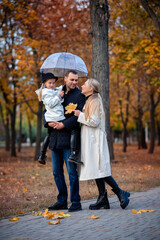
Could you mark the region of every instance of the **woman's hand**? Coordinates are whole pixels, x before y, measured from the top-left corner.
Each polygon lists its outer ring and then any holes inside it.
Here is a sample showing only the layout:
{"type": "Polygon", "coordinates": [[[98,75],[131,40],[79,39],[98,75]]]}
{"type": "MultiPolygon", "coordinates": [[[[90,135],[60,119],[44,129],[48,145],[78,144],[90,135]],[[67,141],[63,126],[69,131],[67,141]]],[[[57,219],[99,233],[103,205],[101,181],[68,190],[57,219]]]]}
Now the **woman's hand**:
{"type": "Polygon", "coordinates": [[[74,114],[74,115],[78,117],[81,112],[80,110],[73,110],[74,114]]]}

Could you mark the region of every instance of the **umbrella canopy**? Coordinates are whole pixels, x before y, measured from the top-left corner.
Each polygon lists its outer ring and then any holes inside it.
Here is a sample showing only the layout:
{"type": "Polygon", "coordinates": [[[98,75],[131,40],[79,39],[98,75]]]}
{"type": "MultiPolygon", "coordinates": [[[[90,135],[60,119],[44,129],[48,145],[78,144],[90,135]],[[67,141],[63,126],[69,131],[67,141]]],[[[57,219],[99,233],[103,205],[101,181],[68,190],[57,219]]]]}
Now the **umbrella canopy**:
{"type": "Polygon", "coordinates": [[[87,77],[88,73],[87,68],[83,60],[79,57],[73,54],[65,52],[61,52],[63,53],[56,53],[49,55],[42,65],[40,69],[40,72],[46,73],[50,72],[54,74],[55,76],[60,77],[64,77],[66,72],[69,70],[73,70],[77,71],[79,77],[87,77]]]}

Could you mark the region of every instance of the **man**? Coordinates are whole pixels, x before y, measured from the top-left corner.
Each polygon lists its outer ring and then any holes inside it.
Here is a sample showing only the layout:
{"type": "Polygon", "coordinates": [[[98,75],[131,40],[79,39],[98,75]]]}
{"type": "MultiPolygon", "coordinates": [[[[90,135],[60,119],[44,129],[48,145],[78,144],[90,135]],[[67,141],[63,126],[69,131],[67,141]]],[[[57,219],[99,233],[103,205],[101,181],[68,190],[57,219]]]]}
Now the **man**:
{"type": "MultiPolygon", "coordinates": [[[[64,176],[63,168],[64,160],[66,165],[69,176],[70,186],[70,199],[72,203],[68,211],[72,212],[73,211],[78,211],[82,209],[81,207],[79,191],[79,182],[76,163],[71,162],[67,161],[71,153],[70,149],[70,145],[71,129],[79,129],[79,123],[77,123],[77,117],[73,113],[65,115],[66,119],[61,122],[54,122],[46,123],[45,118],[44,121],[45,128],[49,126],[50,138],[49,148],[51,149],[51,154],[53,173],[55,182],[59,193],[57,197],[57,202],[53,205],[47,208],[50,210],[54,210],[67,209],[68,207],[67,200],[68,194],[64,176]]],[[[76,71],[71,70],[66,73],[64,80],[66,85],[65,84],[63,88],[64,92],[64,100],[63,104],[64,108],[70,103],[77,104],[77,109],[82,110],[85,103],[85,99],[84,95],[82,95],[80,90],[76,87],[78,83],[78,75],[76,71]]]]}

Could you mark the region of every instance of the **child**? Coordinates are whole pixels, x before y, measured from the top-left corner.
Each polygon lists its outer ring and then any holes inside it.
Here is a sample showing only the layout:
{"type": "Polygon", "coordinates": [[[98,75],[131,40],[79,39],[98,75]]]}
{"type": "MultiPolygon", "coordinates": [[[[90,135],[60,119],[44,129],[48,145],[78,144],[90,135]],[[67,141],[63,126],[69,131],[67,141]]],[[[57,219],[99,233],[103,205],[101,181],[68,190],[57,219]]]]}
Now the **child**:
{"type": "MultiPolygon", "coordinates": [[[[47,74],[42,73],[42,84],[40,89],[36,90],[36,92],[38,96],[39,101],[43,101],[43,105],[44,104],[46,109],[45,118],[47,122],[61,121],[65,119],[64,114],[64,110],[62,105],[63,99],[64,91],[62,91],[63,86],[57,87],[55,89],[55,83],[58,79],[58,77],[55,77],[54,74],[50,73],[45,73],[47,74]]],[[[81,164],[82,162],[78,160],[77,154],[78,150],[76,149],[77,147],[77,131],[73,130],[72,129],[71,136],[71,154],[69,158],[71,157],[72,162],[76,163],[77,164],[81,164]]],[[[49,144],[49,135],[48,133],[44,140],[42,148],[41,153],[38,160],[40,164],[45,164],[46,162],[46,151],[49,144]]]]}

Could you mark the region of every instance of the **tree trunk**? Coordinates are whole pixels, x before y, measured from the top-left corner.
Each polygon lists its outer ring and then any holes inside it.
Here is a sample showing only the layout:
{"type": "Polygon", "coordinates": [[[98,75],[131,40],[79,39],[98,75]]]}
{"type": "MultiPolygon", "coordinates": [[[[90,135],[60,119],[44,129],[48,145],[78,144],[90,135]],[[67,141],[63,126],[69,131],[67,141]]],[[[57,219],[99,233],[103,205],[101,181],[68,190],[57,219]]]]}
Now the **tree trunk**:
{"type": "Polygon", "coordinates": [[[20,114],[19,125],[19,134],[18,147],[18,152],[22,151],[21,150],[22,136],[22,114],[20,110],[20,114]]]}
{"type": "Polygon", "coordinates": [[[150,105],[151,103],[150,112],[150,146],[149,153],[153,153],[154,152],[155,140],[155,123],[154,114],[155,110],[154,99],[154,95],[153,92],[150,96],[150,105]]]}
{"type": "Polygon", "coordinates": [[[11,156],[15,156],[16,158],[16,134],[15,125],[16,117],[16,113],[14,112],[11,116],[11,156]]]}
{"type": "Polygon", "coordinates": [[[123,152],[126,152],[127,146],[127,128],[125,123],[123,126],[123,152]]]}
{"type": "Polygon", "coordinates": [[[141,81],[142,80],[138,79],[138,125],[137,123],[138,127],[138,149],[146,149],[147,147],[147,145],[145,139],[145,131],[143,125],[143,120],[142,120],[144,112],[142,108],[142,106],[141,102],[142,96],[140,88],[141,81]]]}
{"type": "Polygon", "coordinates": [[[145,139],[145,130],[143,126],[142,116],[143,116],[140,112],[142,111],[140,111],[139,114],[137,128],[138,126],[138,149],[147,149],[147,145],[145,139]]]}
{"type": "Polygon", "coordinates": [[[129,84],[127,84],[128,90],[127,88],[127,92],[126,101],[127,101],[125,109],[126,113],[124,114],[126,115],[125,117],[122,109],[122,101],[123,100],[119,99],[120,110],[121,118],[123,126],[123,152],[126,152],[127,148],[127,128],[129,113],[129,105],[130,93],[130,89],[129,84]]]}
{"type": "Polygon", "coordinates": [[[7,109],[6,110],[6,119],[4,119],[4,115],[1,103],[0,104],[0,113],[2,121],[5,131],[5,149],[6,151],[10,151],[10,136],[9,121],[9,115],[7,109]]]}
{"type": "Polygon", "coordinates": [[[43,106],[42,102],[39,102],[38,108],[37,121],[37,129],[36,144],[35,153],[34,160],[36,161],[38,158],[40,153],[41,137],[42,121],[42,110],[43,106]]]}
{"type": "Polygon", "coordinates": [[[100,82],[100,89],[104,107],[104,109],[106,117],[106,127],[107,137],[109,148],[111,161],[112,160],[114,159],[113,146],[113,142],[111,137],[110,120],[109,98],[109,66],[108,45],[108,32],[109,14],[108,1],[92,0],[90,0],[90,13],[91,25],[92,47],[92,77],[96,79],[100,82]]]}
{"type": "Polygon", "coordinates": [[[145,138],[146,140],[145,133],[145,129],[142,124],[141,135],[141,143],[142,149],[147,149],[147,144],[145,138]]]}
{"type": "Polygon", "coordinates": [[[11,116],[11,156],[15,156],[16,158],[16,131],[15,127],[16,119],[16,112],[17,102],[16,87],[16,82],[14,82],[14,102],[12,111],[11,116]]]}
{"type": "Polygon", "coordinates": [[[156,121],[157,125],[157,126],[158,140],[158,146],[160,146],[160,123],[157,119],[157,123],[156,121]]]}
{"type": "Polygon", "coordinates": [[[6,117],[5,130],[5,149],[6,151],[10,151],[10,135],[9,122],[9,118],[8,113],[6,117]]]}
{"type": "Polygon", "coordinates": [[[33,141],[32,138],[32,127],[29,117],[28,118],[29,134],[30,144],[31,148],[32,146],[33,141]]]}

